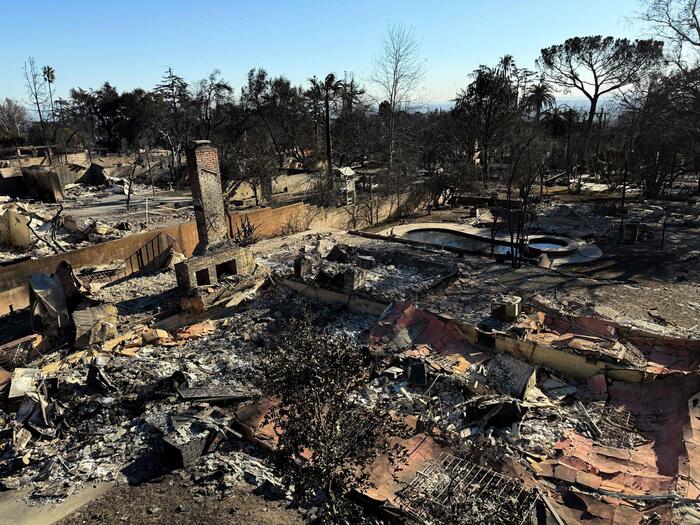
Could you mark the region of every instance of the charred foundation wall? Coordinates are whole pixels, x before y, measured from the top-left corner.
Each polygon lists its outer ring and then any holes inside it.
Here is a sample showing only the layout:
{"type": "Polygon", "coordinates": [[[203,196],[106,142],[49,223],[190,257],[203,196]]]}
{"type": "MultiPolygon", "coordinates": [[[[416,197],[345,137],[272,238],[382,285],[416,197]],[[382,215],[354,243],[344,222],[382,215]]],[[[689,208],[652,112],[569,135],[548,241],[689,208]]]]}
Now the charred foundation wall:
{"type": "MultiPolygon", "coordinates": [[[[4,315],[12,311],[27,307],[29,299],[27,281],[30,276],[37,273],[53,273],[61,261],[66,259],[75,268],[106,264],[127,258],[163,232],[176,240],[178,249],[187,257],[191,256],[199,241],[195,220],[171,227],[156,229],[56,255],[28,261],[0,268],[0,315],[4,315]]],[[[283,231],[290,222],[296,222],[298,217],[306,215],[310,207],[301,203],[274,209],[265,208],[244,213],[228,213],[229,226],[234,233],[245,215],[257,228],[257,233],[263,237],[273,237],[283,231]]]]}
{"type": "MultiPolygon", "coordinates": [[[[28,307],[28,294],[27,279],[32,275],[38,273],[52,273],[62,260],[67,260],[76,269],[86,266],[102,265],[127,258],[162,232],[174,238],[181,252],[188,257],[192,256],[199,241],[196,222],[193,221],[170,227],[151,230],[146,232],[48,257],[24,262],[0,268],[0,316],[11,312],[10,307],[15,310],[28,307]]],[[[265,208],[242,212],[227,212],[230,233],[235,233],[246,217],[257,227],[257,234],[267,238],[303,230],[312,227],[330,227],[344,230],[365,228],[370,225],[366,216],[367,206],[364,202],[351,206],[326,209],[303,203],[298,203],[277,208],[265,208]]],[[[376,203],[375,210],[380,222],[387,220],[393,208],[389,198],[376,203]]]]}

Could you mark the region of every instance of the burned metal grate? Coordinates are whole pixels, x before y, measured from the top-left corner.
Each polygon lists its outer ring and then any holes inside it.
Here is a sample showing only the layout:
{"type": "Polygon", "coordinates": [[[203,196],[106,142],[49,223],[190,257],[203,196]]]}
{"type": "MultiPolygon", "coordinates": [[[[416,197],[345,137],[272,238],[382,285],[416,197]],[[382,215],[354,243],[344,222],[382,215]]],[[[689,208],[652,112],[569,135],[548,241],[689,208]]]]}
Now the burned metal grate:
{"type": "Polygon", "coordinates": [[[0,345],[0,368],[11,371],[18,367],[27,366],[33,359],[44,356],[37,346],[38,344],[35,336],[27,336],[19,340],[13,341],[4,345],[0,345]]]}
{"type": "Polygon", "coordinates": [[[637,427],[635,416],[625,407],[606,404],[599,410],[592,410],[597,426],[601,432],[601,436],[597,437],[597,441],[603,444],[619,448],[633,448],[649,441],[641,435],[637,427]]]}
{"type": "Polygon", "coordinates": [[[165,233],[161,232],[130,255],[115,267],[94,271],[90,273],[82,273],[78,276],[82,282],[86,284],[96,283],[107,284],[135,274],[144,275],[149,275],[162,268],[171,256],[174,249],[179,248],[177,240],[165,233]]]}
{"type": "Polygon", "coordinates": [[[442,453],[437,461],[429,465],[425,470],[419,471],[409,485],[398,494],[403,503],[420,516],[430,522],[456,521],[456,523],[496,523],[523,524],[529,521],[536,498],[535,493],[524,486],[519,480],[505,476],[493,470],[456,457],[448,453],[442,453]]]}

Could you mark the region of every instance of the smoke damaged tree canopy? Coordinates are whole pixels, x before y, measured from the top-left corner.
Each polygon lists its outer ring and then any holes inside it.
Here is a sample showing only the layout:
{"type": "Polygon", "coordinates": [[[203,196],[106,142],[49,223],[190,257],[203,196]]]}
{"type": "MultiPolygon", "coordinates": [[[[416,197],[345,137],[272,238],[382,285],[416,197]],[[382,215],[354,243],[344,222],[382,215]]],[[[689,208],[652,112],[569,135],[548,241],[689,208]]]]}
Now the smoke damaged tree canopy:
{"type": "MultiPolygon", "coordinates": [[[[251,69],[244,85],[234,87],[216,70],[199,82],[188,82],[169,68],[156,87],[123,92],[107,81],[95,89],[68,88],[70,96],[53,100],[57,79],[64,83],[70,80],[28,58],[24,71],[29,96],[24,110],[13,100],[0,104],[0,140],[5,147],[51,142],[59,151],[77,149],[131,152],[143,149],[167,149],[170,180],[184,184],[183,152],[190,139],[207,138],[219,149],[223,181],[231,192],[244,182],[257,183],[260,197],[271,191],[271,181],[285,169],[330,173],[333,166],[365,168],[360,191],[370,197],[394,195],[396,210],[407,189],[430,187],[430,202],[436,205],[457,189],[504,174],[502,163],[509,155],[509,140],[523,123],[552,139],[552,169],[565,169],[569,176],[597,164],[592,156],[634,142],[644,124],[663,132],[643,135],[653,158],[669,159],[667,172],[686,174],[698,161],[698,61],[700,50],[699,0],[641,0],[641,18],[658,39],[631,40],[606,36],[576,36],[542,49],[537,64],[543,76],[538,80],[530,69],[517,66],[514,56],[506,53],[493,67],[479,66],[456,95],[452,112],[429,112],[410,105],[426,73],[418,34],[411,28],[391,22],[378,46],[368,91],[350,73],[319,76],[297,85],[283,74],[272,75],[262,68],[251,69]],[[587,115],[555,103],[555,94],[571,91],[588,99],[587,115]],[[621,106],[613,118],[600,112],[601,101],[614,92],[621,106]],[[669,149],[668,155],[653,153],[669,149]]],[[[664,193],[672,184],[654,184],[664,193]]],[[[323,191],[323,203],[336,193],[323,191]]]]}
{"type": "Polygon", "coordinates": [[[278,156],[278,166],[283,165],[287,156],[304,164],[308,161],[307,156],[313,147],[313,136],[312,125],[308,110],[308,106],[303,89],[299,86],[295,86],[285,76],[270,77],[264,68],[249,70],[247,85],[242,89],[241,98],[242,104],[259,125],[263,127],[270,138],[278,156]]]}
{"type": "Polygon", "coordinates": [[[26,111],[22,105],[11,99],[7,98],[3,101],[0,100],[0,144],[15,145],[22,140],[22,135],[28,126],[29,120],[26,111]]]}
{"type": "Polygon", "coordinates": [[[473,133],[473,138],[478,144],[485,171],[488,172],[490,150],[501,140],[509,124],[512,120],[515,106],[517,101],[517,90],[505,72],[501,69],[483,66],[472,73],[472,80],[465,90],[458,94],[453,113],[458,120],[473,133]]]}

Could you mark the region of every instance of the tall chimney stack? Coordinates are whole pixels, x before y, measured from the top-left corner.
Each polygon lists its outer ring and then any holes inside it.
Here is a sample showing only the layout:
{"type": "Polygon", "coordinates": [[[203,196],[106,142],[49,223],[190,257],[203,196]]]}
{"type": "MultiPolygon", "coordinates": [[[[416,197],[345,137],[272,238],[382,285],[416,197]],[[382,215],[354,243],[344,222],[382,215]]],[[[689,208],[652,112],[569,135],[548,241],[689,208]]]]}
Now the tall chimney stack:
{"type": "Polygon", "coordinates": [[[195,254],[203,254],[211,247],[229,239],[229,229],[223,197],[217,149],[207,140],[195,140],[187,151],[187,165],[199,238],[199,242],[195,250],[195,254]]]}

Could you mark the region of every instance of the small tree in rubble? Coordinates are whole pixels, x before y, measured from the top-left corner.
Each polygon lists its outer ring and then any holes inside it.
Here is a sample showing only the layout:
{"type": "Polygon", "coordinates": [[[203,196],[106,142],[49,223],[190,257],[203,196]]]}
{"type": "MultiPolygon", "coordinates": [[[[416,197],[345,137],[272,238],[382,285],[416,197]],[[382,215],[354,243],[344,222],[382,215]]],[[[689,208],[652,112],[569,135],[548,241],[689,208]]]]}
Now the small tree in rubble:
{"type": "Polygon", "coordinates": [[[302,502],[309,502],[320,490],[326,495],[320,511],[325,523],[339,523],[348,512],[344,495],[371,486],[369,467],[379,456],[386,455],[396,466],[405,451],[400,445],[392,444],[388,437],[402,431],[381,404],[370,407],[357,403],[357,397],[367,379],[366,358],[350,337],[336,331],[325,331],[315,325],[311,316],[305,313],[290,320],[267,350],[260,387],[268,395],[278,401],[266,420],[274,424],[279,436],[275,458],[289,487],[294,487],[295,497],[302,502]]]}

